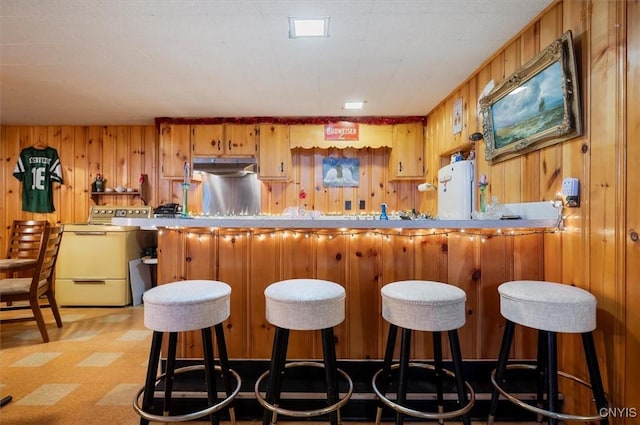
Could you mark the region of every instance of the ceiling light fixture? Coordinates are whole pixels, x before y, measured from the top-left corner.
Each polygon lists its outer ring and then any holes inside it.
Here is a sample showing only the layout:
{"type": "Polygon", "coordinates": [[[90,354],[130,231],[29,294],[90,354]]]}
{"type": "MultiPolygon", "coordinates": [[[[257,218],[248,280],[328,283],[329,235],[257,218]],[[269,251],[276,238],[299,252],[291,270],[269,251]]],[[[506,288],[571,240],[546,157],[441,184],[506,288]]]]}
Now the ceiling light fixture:
{"type": "Polygon", "coordinates": [[[343,109],[348,110],[356,110],[363,109],[364,101],[348,101],[343,103],[343,109]]]}
{"type": "Polygon", "coordinates": [[[303,17],[289,17],[289,37],[294,39],[304,37],[329,37],[329,17],[301,18],[303,17]]]}

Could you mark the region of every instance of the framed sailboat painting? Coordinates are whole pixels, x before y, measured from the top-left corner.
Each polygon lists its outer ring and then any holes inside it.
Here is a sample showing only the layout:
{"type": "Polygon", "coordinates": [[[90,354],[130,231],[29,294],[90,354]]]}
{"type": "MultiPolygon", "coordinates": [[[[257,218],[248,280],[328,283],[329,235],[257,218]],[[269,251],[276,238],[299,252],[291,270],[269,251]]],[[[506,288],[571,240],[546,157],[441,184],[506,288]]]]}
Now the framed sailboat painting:
{"type": "Polygon", "coordinates": [[[582,132],[580,102],[575,57],[570,30],[517,71],[498,85],[486,96],[480,100],[481,113],[483,118],[483,130],[485,142],[485,158],[491,162],[498,162],[579,136],[582,132]]]}

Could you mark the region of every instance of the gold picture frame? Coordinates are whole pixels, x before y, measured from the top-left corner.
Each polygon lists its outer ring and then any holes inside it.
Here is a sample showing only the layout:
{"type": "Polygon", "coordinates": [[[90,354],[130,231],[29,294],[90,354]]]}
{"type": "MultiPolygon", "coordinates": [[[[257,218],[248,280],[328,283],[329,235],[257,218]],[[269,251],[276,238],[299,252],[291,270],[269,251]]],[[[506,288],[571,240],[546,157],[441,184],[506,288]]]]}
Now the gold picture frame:
{"type": "Polygon", "coordinates": [[[499,162],[582,135],[582,124],[575,55],[571,32],[567,31],[562,37],[556,40],[509,77],[492,89],[488,95],[480,99],[480,108],[483,121],[483,133],[485,141],[485,158],[491,163],[499,162]]]}

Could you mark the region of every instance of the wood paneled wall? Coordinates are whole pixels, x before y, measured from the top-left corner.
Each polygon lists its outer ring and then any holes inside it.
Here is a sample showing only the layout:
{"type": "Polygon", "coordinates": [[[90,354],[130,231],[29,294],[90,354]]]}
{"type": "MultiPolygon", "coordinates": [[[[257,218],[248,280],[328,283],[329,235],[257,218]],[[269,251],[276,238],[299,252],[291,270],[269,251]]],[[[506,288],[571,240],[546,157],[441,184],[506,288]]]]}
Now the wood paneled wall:
{"type": "Polygon", "coordinates": [[[390,149],[386,148],[366,149],[293,149],[293,180],[290,184],[264,182],[263,186],[268,190],[268,195],[263,197],[263,211],[281,213],[287,206],[301,206],[307,209],[321,211],[327,213],[379,213],[381,203],[387,203],[390,211],[409,209],[417,206],[421,195],[416,186],[423,181],[393,181],[390,176],[388,166],[390,149]],[[328,188],[322,186],[322,159],[329,156],[358,158],[360,162],[360,183],[359,187],[328,188]],[[345,211],[345,201],[351,201],[352,209],[345,211]],[[361,211],[358,206],[360,200],[365,201],[365,208],[361,211]],[[308,196],[304,199],[300,199],[299,194],[302,189],[308,196]]]}
{"type": "Polygon", "coordinates": [[[637,307],[640,296],[640,242],[638,238],[640,231],[640,197],[637,192],[640,187],[640,97],[640,33],[640,1],[628,2],[626,13],[626,22],[624,26],[626,33],[626,67],[617,67],[623,74],[620,78],[626,78],[626,87],[623,107],[627,118],[621,125],[622,135],[617,136],[626,142],[617,149],[627,150],[623,160],[626,177],[621,194],[624,200],[619,209],[625,209],[625,218],[623,228],[616,232],[617,239],[621,239],[622,245],[617,263],[622,263],[621,274],[618,278],[619,284],[615,286],[618,294],[615,298],[619,304],[621,320],[617,328],[619,337],[615,341],[620,360],[616,362],[621,368],[620,376],[626,376],[630,378],[618,383],[617,399],[626,406],[640,407],[640,362],[636,359],[640,358],[640,311],[637,307]]]}
{"type": "MultiPolygon", "coordinates": [[[[640,312],[636,306],[640,300],[640,243],[637,238],[640,227],[640,205],[637,194],[640,189],[640,100],[640,5],[638,1],[592,1],[566,0],[554,4],[485,63],[428,115],[426,131],[427,155],[427,180],[435,184],[440,154],[464,145],[471,133],[482,130],[477,102],[481,92],[491,79],[498,83],[567,30],[572,30],[577,55],[585,130],[581,137],[490,166],[484,159],[484,143],[477,147],[477,172],[488,175],[490,196],[497,196],[501,202],[523,202],[555,199],[564,177],[578,177],[581,185],[581,203],[579,208],[566,209],[566,231],[559,237],[546,235],[544,246],[544,279],[575,285],[591,291],[598,298],[598,329],[596,333],[597,349],[611,407],[640,409],[640,312]],[[464,102],[464,125],[462,134],[454,136],[451,128],[453,103],[462,96],[464,102]]],[[[561,368],[588,380],[580,339],[570,334],[562,338],[561,368]]],[[[570,412],[587,412],[592,408],[587,390],[562,383],[568,395],[565,405],[570,412]]],[[[614,423],[637,423],[637,417],[609,418],[614,423]]],[[[420,208],[432,209],[436,198],[424,197],[420,208]]],[[[513,272],[506,267],[504,279],[510,279],[513,272]]],[[[508,241],[495,240],[507,248],[508,241]]]]}
{"type": "MultiPolygon", "coordinates": [[[[2,126],[0,132],[0,191],[5,199],[0,206],[0,247],[6,246],[7,234],[13,219],[44,218],[53,223],[85,222],[92,202],[90,194],[91,185],[99,172],[105,179],[107,188],[120,185],[136,187],[141,173],[148,176],[149,195],[148,204],[154,206],[168,202],[182,203],[182,181],[159,179],[159,148],[158,135],[154,126],[2,126]],[[12,173],[21,150],[38,142],[54,147],[58,151],[63,169],[64,185],[54,184],[54,203],[56,211],[50,214],[35,214],[21,211],[21,183],[13,177],[12,173]]],[[[262,182],[262,212],[272,214],[280,214],[288,207],[293,206],[330,213],[379,213],[381,203],[386,202],[391,210],[415,208],[421,193],[416,190],[417,181],[391,181],[388,169],[389,148],[361,149],[292,149],[293,166],[291,182],[269,181],[262,182]],[[361,184],[356,188],[327,188],[322,186],[322,158],[329,156],[360,158],[361,184]],[[351,201],[352,211],[345,211],[345,201],[351,201]],[[365,210],[358,209],[360,199],[365,201],[365,210]],[[303,199],[298,195],[302,189],[308,195],[303,199]]],[[[136,196],[114,194],[100,196],[99,203],[112,205],[141,205],[143,200],[136,196]]],[[[201,211],[199,184],[195,181],[190,187],[189,212],[196,213],[201,211]]]]}
{"type": "MultiPolygon", "coordinates": [[[[157,176],[157,136],[154,126],[92,126],[88,127],[70,126],[2,126],[0,133],[0,152],[2,159],[0,178],[3,202],[0,208],[0,220],[3,228],[1,246],[5,245],[6,229],[13,219],[37,218],[46,219],[54,223],[86,222],[89,208],[93,202],[90,196],[91,184],[99,172],[107,179],[107,185],[113,187],[120,185],[137,187],[140,174],[147,174],[150,179],[150,185],[157,188],[159,184],[157,176]],[[55,148],[58,152],[63,170],[64,185],[54,184],[54,203],[56,211],[50,214],[35,214],[21,211],[21,183],[11,176],[21,150],[37,143],[43,143],[55,148]]],[[[106,196],[101,202],[108,202],[115,205],[140,204],[140,199],[129,196],[114,196],[106,196]]],[[[154,190],[149,202],[154,203],[161,191],[154,190]]]]}

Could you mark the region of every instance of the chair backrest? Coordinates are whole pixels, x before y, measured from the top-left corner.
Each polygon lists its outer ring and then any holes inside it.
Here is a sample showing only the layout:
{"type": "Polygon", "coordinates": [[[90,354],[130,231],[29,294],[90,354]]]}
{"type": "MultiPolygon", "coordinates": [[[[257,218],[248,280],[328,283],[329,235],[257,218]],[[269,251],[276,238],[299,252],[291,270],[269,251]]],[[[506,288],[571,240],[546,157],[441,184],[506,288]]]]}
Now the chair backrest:
{"type": "Polygon", "coordinates": [[[50,227],[49,222],[45,220],[14,220],[12,226],[8,246],[6,258],[38,258],[39,252],[43,238],[46,229],[50,227]]]}
{"type": "Polygon", "coordinates": [[[39,254],[38,259],[31,286],[31,291],[32,296],[37,293],[39,295],[45,292],[53,282],[53,276],[60,246],[63,233],[63,226],[56,226],[45,228],[45,235],[43,244],[39,254]]]}

